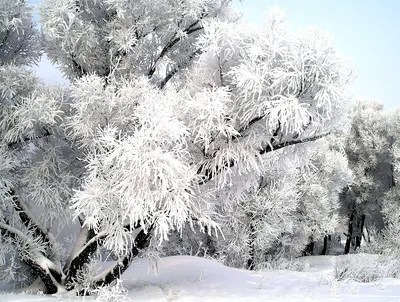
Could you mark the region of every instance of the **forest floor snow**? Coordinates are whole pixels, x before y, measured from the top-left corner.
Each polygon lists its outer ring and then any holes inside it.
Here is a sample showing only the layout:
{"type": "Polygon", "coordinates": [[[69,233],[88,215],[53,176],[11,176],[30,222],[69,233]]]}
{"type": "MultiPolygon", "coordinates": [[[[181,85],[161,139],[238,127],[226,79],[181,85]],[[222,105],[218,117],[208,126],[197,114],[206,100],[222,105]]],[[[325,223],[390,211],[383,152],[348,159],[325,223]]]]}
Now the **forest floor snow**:
{"type": "MultiPolygon", "coordinates": [[[[123,286],[129,291],[125,301],[265,301],[348,301],[356,302],[389,301],[400,302],[400,279],[385,278],[366,283],[360,283],[352,280],[338,281],[334,279],[335,262],[346,257],[355,257],[359,255],[352,255],[348,256],[315,256],[301,258],[300,262],[306,270],[301,272],[285,270],[265,270],[256,272],[226,267],[214,261],[202,258],[186,256],[167,257],[160,260],[158,274],[154,275],[146,259],[140,259],[126,271],[123,277],[123,286]]],[[[0,295],[0,302],[33,302],[68,301],[93,301],[95,298],[88,297],[80,298],[58,295],[49,296],[23,293],[14,293],[3,291],[0,295]]],[[[365,255],[363,261],[367,261],[372,255],[365,255]]],[[[112,263],[105,263],[103,268],[109,267],[112,263]]],[[[109,301],[119,301],[113,299],[109,301]]]]}

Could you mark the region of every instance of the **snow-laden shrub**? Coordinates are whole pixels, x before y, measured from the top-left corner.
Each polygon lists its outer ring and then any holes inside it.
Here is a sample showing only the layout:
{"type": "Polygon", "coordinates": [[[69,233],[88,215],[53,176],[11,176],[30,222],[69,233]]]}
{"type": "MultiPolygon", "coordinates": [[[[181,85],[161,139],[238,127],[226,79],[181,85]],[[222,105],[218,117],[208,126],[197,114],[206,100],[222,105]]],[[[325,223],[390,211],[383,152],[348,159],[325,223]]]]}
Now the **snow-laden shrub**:
{"type": "Polygon", "coordinates": [[[122,282],[122,280],[118,279],[117,278],[116,282],[104,287],[98,288],[92,291],[92,293],[96,295],[96,300],[94,301],[103,302],[115,302],[113,301],[123,302],[127,301],[127,293],[128,293],[127,289],[123,287],[122,282]]]}
{"type": "Polygon", "coordinates": [[[339,281],[344,280],[352,280],[360,282],[372,282],[380,278],[400,278],[400,259],[399,257],[389,253],[384,253],[379,255],[375,254],[355,254],[346,256],[345,258],[341,257],[336,258],[334,266],[334,279],[339,281]]]}
{"type": "Polygon", "coordinates": [[[86,264],[79,272],[74,279],[71,280],[71,284],[67,284],[67,286],[73,286],[76,290],[79,293],[86,296],[87,295],[91,295],[96,292],[93,288],[93,286],[92,282],[93,276],[97,275],[99,271],[99,264],[98,260],[92,260],[92,261],[86,264]]]}
{"type": "Polygon", "coordinates": [[[306,261],[302,261],[301,259],[295,259],[279,258],[275,260],[264,264],[263,265],[266,269],[275,270],[287,270],[301,272],[308,271],[313,265],[313,264],[306,261]]]}
{"type": "Polygon", "coordinates": [[[383,261],[383,264],[385,268],[386,273],[386,277],[391,278],[400,278],[400,261],[398,258],[390,257],[389,258],[385,258],[383,261]]]}
{"type": "Polygon", "coordinates": [[[359,282],[366,283],[375,281],[379,278],[383,278],[386,274],[384,268],[380,265],[379,258],[371,255],[367,258],[363,256],[359,257],[354,255],[343,258],[339,258],[335,260],[334,267],[334,278],[339,281],[346,280],[353,280],[359,282]]]}

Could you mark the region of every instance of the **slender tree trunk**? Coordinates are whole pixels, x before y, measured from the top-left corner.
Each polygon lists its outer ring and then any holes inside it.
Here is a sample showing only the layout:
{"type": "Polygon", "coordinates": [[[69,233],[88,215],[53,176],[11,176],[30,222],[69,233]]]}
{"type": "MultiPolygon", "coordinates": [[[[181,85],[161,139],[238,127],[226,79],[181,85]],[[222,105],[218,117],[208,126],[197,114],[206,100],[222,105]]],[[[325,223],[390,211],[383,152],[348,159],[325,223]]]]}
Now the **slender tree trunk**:
{"type": "Polygon", "coordinates": [[[366,234],[363,234],[364,238],[364,239],[366,242],[371,243],[370,232],[367,226],[363,227],[365,228],[366,234]]]}
{"type": "Polygon", "coordinates": [[[327,255],[329,248],[329,244],[331,241],[331,235],[325,235],[324,238],[323,251],[322,249],[321,255],[327,255]]]}
{"type": "Polygon", "coordinates": [[[394,165],[391,165],[391,179],[390,188],[395,186],[396,184],[394,176],[394,165]]]}
{"type": "Polygon", "coordinates": [[[353,235],[353,225],[355,214],[355,210],[353,209],[349,219],[348,232],[345,247],[344,254],[349,254],[350,250],[350,247],[353,235]]]}
{"type": "Polygon", "coordinates": [[[205,234],[206,238],[207,254],[211,256],[212,256],[216,253],[216,249],[214,243],[214,241],[211,235],[207,226],[205,226],[204,229],[205,234]]]}
{"type": "Polygon", "coordinates": [[[249,245],[250,243],[250,248],[249,257],[247,261],[247,269],[252,270],[254,270],[255,266],[255,254],[256,254],[254,242],[255,242],[255,237],[254,232],[255,232],[254,228],[252,224],[250,224],[250,240],[249,245]]]}

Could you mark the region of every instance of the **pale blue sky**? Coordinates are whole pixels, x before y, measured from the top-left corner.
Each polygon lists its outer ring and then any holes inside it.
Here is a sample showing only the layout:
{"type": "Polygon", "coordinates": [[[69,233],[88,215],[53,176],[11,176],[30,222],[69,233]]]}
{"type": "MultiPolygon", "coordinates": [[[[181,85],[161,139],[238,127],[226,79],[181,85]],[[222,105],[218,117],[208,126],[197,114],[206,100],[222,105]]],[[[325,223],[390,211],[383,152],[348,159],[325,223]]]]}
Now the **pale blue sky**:
{"type": "MultiPolygon", "coordinates": [[[[358,77],[353,85],[352,90],[355,98],[381,101],[385,105],[385,109],[392,109],[400,105],[400,97],[397,91],[400,87],[400,17],[400,0],[243,0],[242,3],[235,1],[235,7],[241,10],[248,21],[261,25],[268,7],[275,6],[281,7],[287,14],[293,30],[297,30],[312,25],[316,25],[332,34],[335,38],[337,49],[355,66],[358,77]]],[[[48,61],[44,60],[36,69],[41,77],[46,81],[54,83],[61,81],[61,74],[52,67],[48,61]]],[[[31,0],[30,3],[38,3],[40,0],[31,0]]]]}
{"type": "Polygon", "coordinates": [[[377,100],[385,104],[385,109],[394,109],[400,105],[400,96],[398,92],[400,87],[400,0],[245,0],[240,4],[238,0],[234,5],[244,12],[247,20],[261,25],[267,8],[273,6],[281,7],[287,14],[294,31],[312,25],[316,25],[328,31],[334,36],[337,48],[356,68],[356,73],[358,77],[353,84],[352,91],[355,97],[370,100],[377,100]]]}

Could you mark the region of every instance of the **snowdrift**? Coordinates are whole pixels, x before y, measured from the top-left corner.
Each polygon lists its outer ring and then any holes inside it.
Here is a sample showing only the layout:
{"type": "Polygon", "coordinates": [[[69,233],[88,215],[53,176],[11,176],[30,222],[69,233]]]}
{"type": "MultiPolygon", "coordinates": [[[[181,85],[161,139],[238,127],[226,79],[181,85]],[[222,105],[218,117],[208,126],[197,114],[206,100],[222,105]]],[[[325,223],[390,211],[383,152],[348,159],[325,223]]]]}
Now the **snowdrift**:
{"type": "MultiPolygon", "coordinates": [[[[387,278],[368,283],[360,283],[352,280],[342,281],[337,281],[333,278],[335,262],[339,259],[343,259],[348,256],[320,256],[306,257],[301,259],[308,271],[300,272],[281,270],[269,270],[254,272],[227,267],[213,261],[202,258],[186,256],[177,256],[162,258],[159,264],[158,274],[154,275],[146,259],[139,259],[123,276],[123,284],[128,290],[127,301],[286,301],[372,301],[400,301],[400,280],[387,278]]],[[[47,296],[18,293],[3,292],[0,296],[0,302],[12,301],[16,302],[29,301],[41,302],[56,301],[91,301],[95,299],[90,297],[79,298],[59,295],[47,296]]],[[[362,261],[368,261],[374,255],[363,255],[362,261]]],[[[109,262],[103,264],[102,269],[106,269],[113,264],[109,262]]],[[[360,257],[357,255],[351,255],[348,257],[360,257]]]]}

